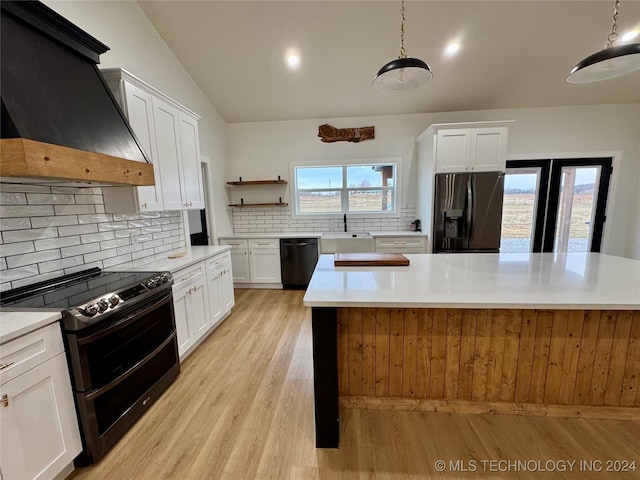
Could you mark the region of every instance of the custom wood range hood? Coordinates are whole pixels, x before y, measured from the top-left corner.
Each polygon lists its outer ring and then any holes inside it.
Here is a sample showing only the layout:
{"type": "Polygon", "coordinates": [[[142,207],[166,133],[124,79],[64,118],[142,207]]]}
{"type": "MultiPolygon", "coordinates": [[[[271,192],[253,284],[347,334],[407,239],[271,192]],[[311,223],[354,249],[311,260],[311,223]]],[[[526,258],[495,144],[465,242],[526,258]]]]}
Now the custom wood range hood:
{"type": "Polygon", "coordinates": [[[110,49],[40,2],[34,1],[2,1],[1,5],[1,148],[0,175],[3,181],[36,183],[40,180],[48,184],[55,181],[141,186],[154,184],[153,166],[149,162],[98,69],[99,55],[110,49]]]}

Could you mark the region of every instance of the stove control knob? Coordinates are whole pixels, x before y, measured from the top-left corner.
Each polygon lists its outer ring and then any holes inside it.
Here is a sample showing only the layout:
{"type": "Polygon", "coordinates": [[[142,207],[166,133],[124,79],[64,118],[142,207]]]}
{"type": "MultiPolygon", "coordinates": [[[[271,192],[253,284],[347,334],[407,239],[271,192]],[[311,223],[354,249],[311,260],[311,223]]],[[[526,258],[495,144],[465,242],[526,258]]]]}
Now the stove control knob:
{"type": "Polygon", "coordinates": [[[145,284],[147,288],[152,289],[156,287],[156,282],[152,279],[148,281],[145,284]]]}
{"type": "Polygon", "coordinates": [[[106,299],[102,298],[98,303],[98,307],[100,312],[102,312],[108,309],[109,308],[109,304],[106,299]]]}
{"type": "Polygon", "coordinates": [[[99,306],[93,303],[91,303],[86,305],[84,309],[85,315],[90,316],[92,316],[99,312],[99,306]]]}
{"type": "Polygon", "coordinates": [[[166,272],[161,275],[162,281],[164,283],[166,283],[170,281],[171,279],[172,278],[170,273],[166,272]]]}
{"type": "Polygon", "coordinates": [[[110,307],[114,307],[119,304],[120,300],[119,296],[113,296],[109,298],[109,304],[112,306],[110,307]]]}

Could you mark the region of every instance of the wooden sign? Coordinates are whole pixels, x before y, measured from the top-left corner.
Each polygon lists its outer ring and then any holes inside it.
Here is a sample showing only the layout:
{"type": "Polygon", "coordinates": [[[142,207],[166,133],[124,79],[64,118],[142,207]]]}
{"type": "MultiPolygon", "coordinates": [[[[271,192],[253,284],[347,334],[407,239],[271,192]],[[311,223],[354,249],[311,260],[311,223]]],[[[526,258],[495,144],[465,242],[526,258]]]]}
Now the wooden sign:
{"type": "Polygon", "coordinates": [[[339,129],[328,124],[319,125],[319,130],[318,137],[321,137],[321,141],[328,143],[343,141],[353,142],[356,143],[364,140],[375,139],[375,126],[370,126],[355,128],[343,128],[339,129]]]}

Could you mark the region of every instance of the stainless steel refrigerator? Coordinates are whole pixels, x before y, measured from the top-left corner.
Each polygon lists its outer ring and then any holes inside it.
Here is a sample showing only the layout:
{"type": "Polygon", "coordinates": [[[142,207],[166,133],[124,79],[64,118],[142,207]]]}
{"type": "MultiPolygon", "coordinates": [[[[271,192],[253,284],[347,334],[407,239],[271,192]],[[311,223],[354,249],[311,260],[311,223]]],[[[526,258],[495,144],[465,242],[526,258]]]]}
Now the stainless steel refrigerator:
{"type": "Polygon", "coordinates": [[[480,173],[457,173],[437,174],[435,181],[434,239],[433,246],[433,253],[484,252],[498,252],[500,245],[504,182],[504,172],[484,172],[480,173]]]}

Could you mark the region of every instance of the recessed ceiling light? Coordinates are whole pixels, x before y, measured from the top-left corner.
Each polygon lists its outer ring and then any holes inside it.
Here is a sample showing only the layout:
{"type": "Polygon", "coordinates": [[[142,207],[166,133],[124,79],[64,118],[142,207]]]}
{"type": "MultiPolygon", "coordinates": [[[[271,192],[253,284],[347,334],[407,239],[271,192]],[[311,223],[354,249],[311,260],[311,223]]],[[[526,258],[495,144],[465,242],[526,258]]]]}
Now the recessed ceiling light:
{"type": "Polygon", "coordinates": [[[300,63],[300,58],[298,54],[296,53],[288,53],[286,57],[286,62],[289,68],[293,70],[297,69],[299,67],[300,63]]]}
{"type": "Polygon", "coordinates": [[[460,45],[456,42],[452,42],[446,47],[445,51],[448,56],[452,56],[456,54],[459,50],[460,49],[460,45]]]}
{"type": "Polygon", "coordinates": [[[632,40],[638,36],[639,32],[636,30],[632,30],[626,33],[621,37],[621,41],[623,42],[627,42],[632,40]]]}

